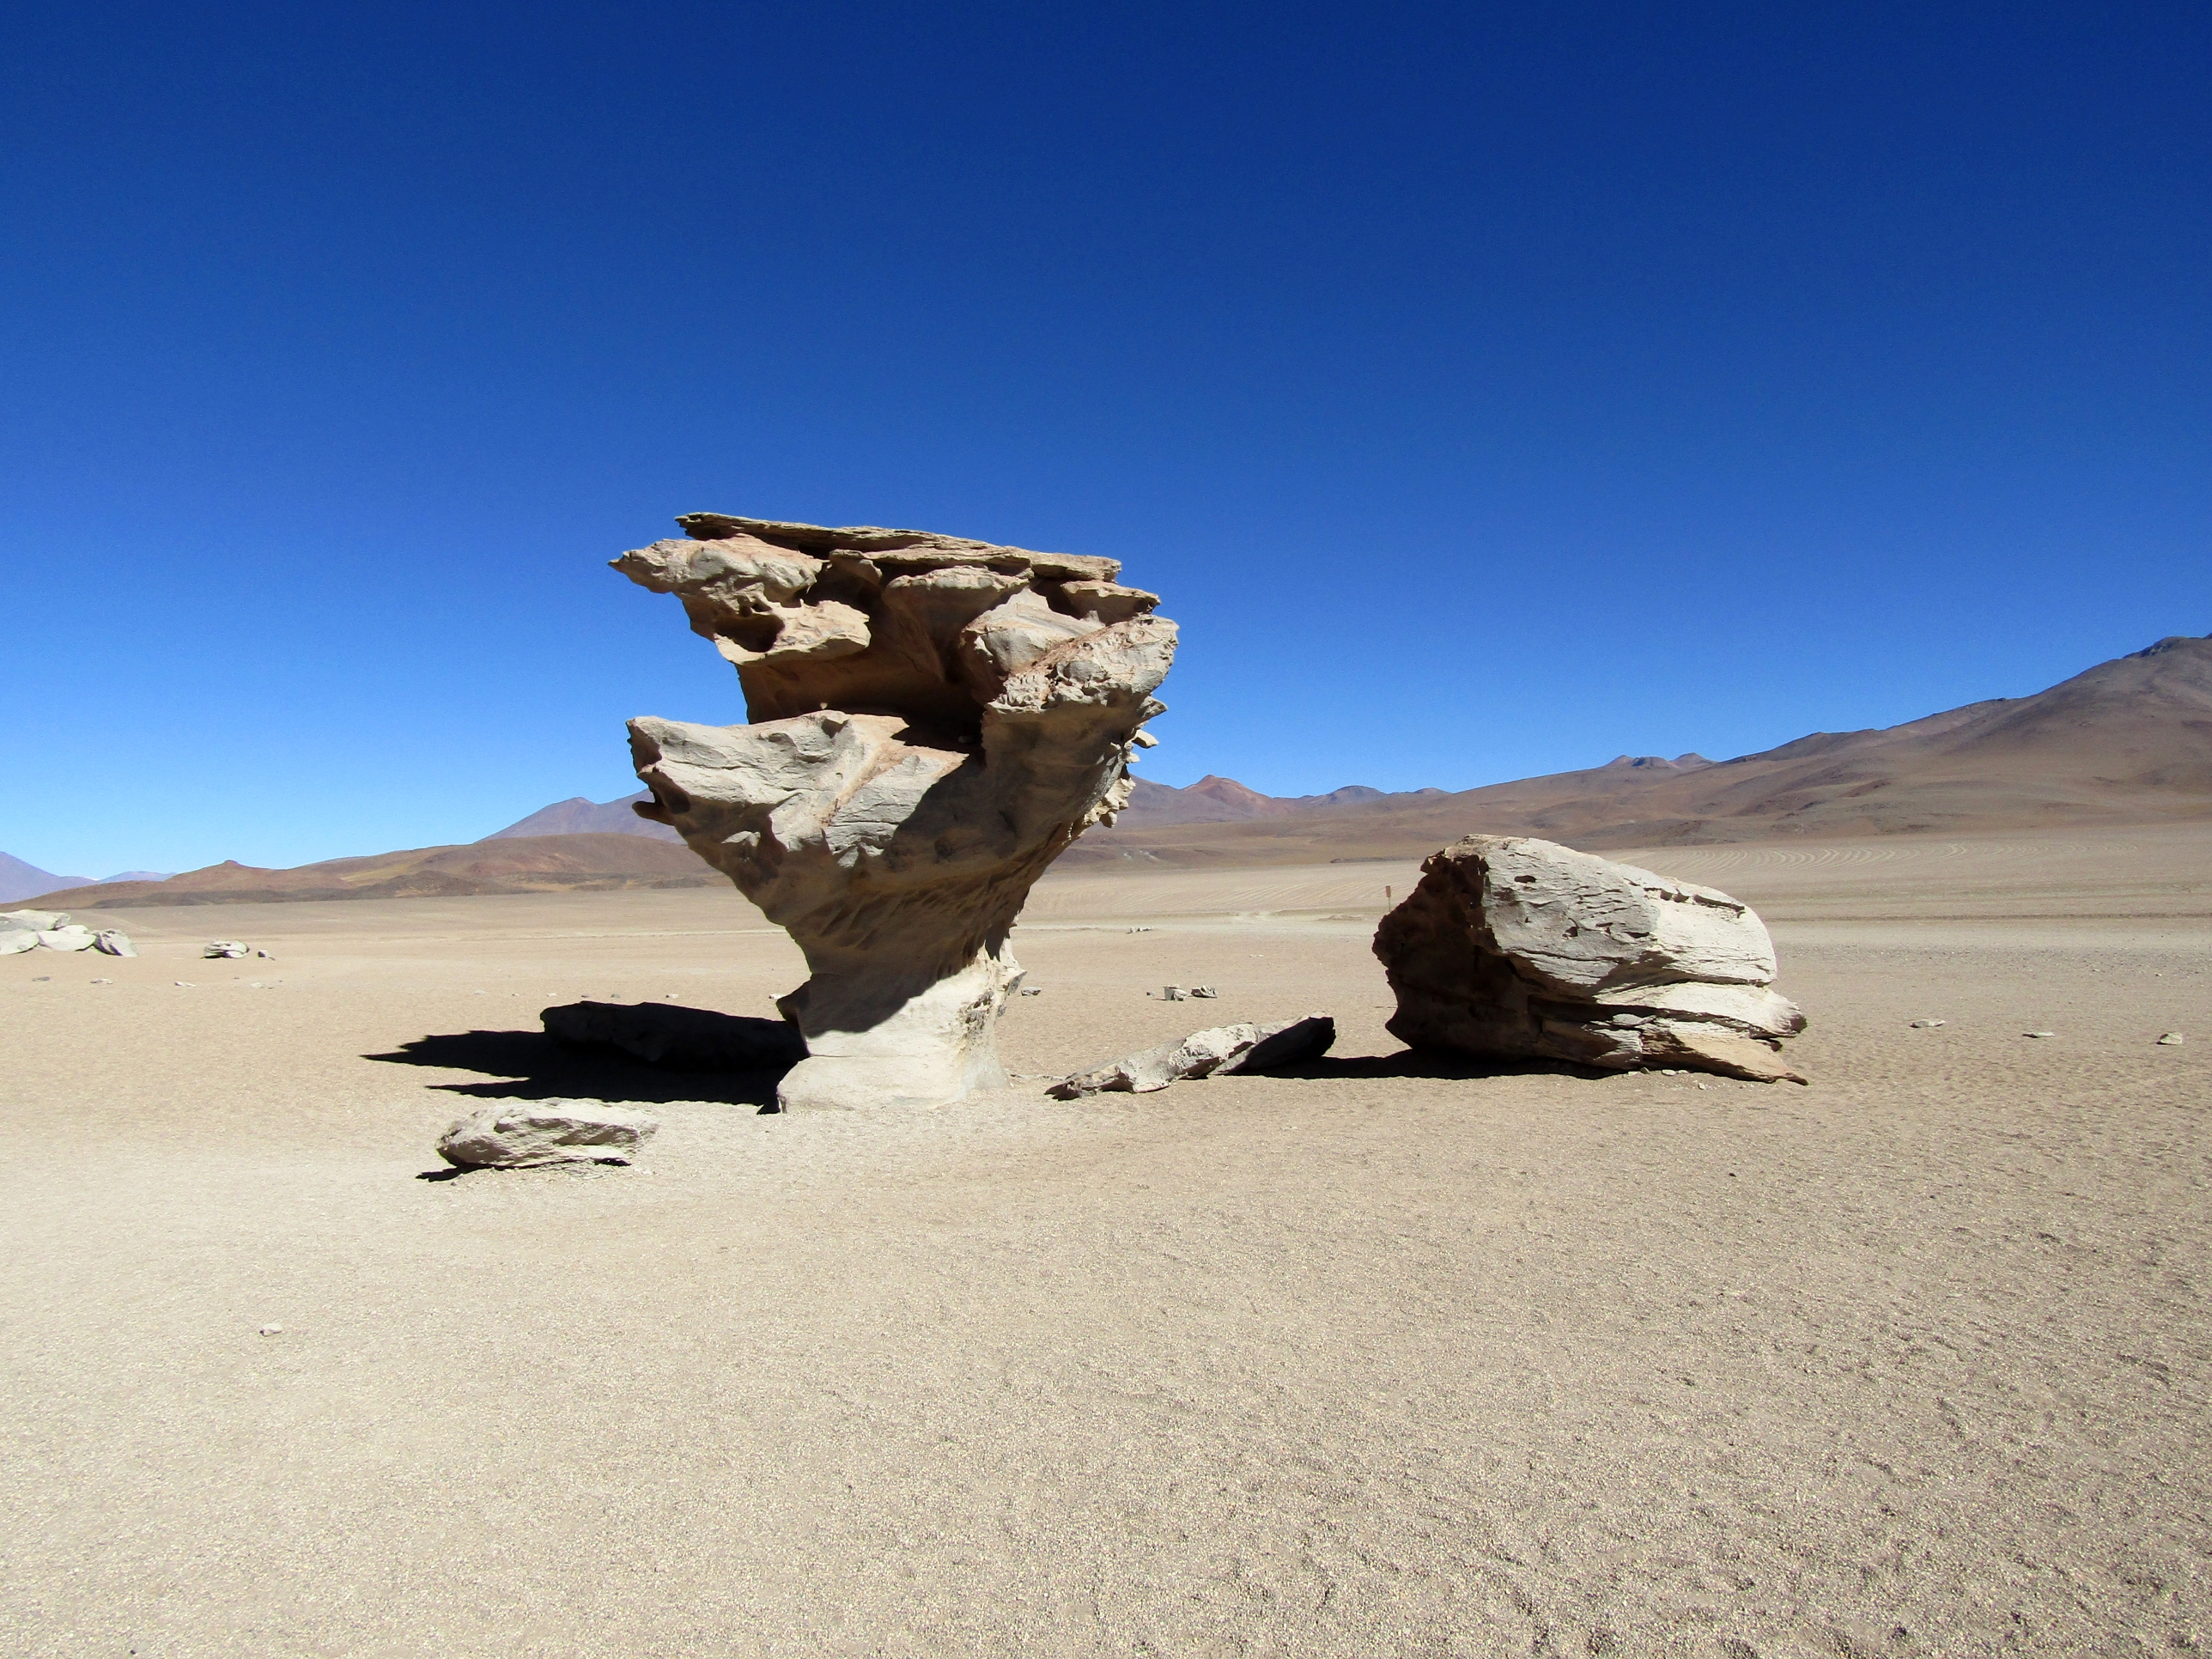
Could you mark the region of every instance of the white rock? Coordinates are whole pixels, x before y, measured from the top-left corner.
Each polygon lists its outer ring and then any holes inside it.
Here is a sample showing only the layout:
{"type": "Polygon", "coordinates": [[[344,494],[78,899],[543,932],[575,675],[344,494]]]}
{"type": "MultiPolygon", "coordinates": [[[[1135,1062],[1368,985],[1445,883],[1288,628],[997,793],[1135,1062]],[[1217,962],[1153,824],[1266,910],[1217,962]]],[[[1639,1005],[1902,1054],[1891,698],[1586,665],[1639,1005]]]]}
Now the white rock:
{"type": "Polygon", "coordinates": [[[94,947],[97,937],[94,931],[79,924],[70,924],[58,928],[40,932],[34,937],[42,948],[67,952],[81,951],[94,947]]]}
{"type": "Polygon", "coordinates": [[[1414,892],[1383,918],[1374,943],[1399,1003],[1387,1029],[1413,1047],[1490,1057],[1553,1058],[1605,1068],[1687,1066],[1758,1079],[1804,1080],[1778,1060],[1779,1043],[1805,1025],[1798,1008],[1768,988],[1777,971],[1771,940],[1753,911],[1726,894],[1529,837],[1469,836],[1430,857],[1414,892]]]}
{"type": "Polygon", "coordinates": [[[94,943],[94,948],[106,954],[120,957],[134,957],[137,956],[134,943],[128,935],[118,930],[106,929],[95,933],[94,943]]]}
{"type": "Polygon", "coordinates": [[[2157,1040],[2157,1046],[2179,1046],[2186,1042],[2184,1034],[2178,1032],[2167,1032],[2161,1035],[2157,1040]]]}
{"type": "Polygon", "coordinates": [[[2021,1033],[2024,1037],[2033,1039],[2047,1039],[2055,1036],[2055,1033],[2048,1030],[2032,1030],[2021,1033]]]}
{"type": "Polygon", "coordinates": [[[1948,1023],[1942,1019],[1921,1018],[1910,1022],[1911,1029],[1939,1029],[1943,1027],[1948,1023]]]}
{"type": "Polygon", "coordinates": [[[40,943],[40,935],[36,931],[12,928],[0,932],[0,956],[24,953],[38,949],[40,943]]]}
{"type": "Polygon", "coordinates": [[[203,946],[203,957],[206,959],[233,959],[244,957],[251,954],[251,947],[242,942],[216,940],[209,942],[203,946]]]}
{"type": "Polygon", "coordinates": [[[1335,1029],[1332,1017],[1316,1013],[1299,1019],[1264,1025],[1248,1023],[1198,1031],[1176,1042],[1143,1051],[1054,1084],[1047,1091],[1056,1098],[1071,1099],[1108,1091],[1151,1092],[1178,1081],[1243,1072],[1259,1072],[1325,1054],[1334,1041],[1335,1029]]]}
{"type": "Polygon", "coordinates": [[[1037,552],[917,532],[816,526],[709,514],[679,520],[691,536],[623,554],[614,567],[649,590],[677,596],[692,625],[738,668],[751,724],[725,728],[644,717],[629,722],[634,763],[653,798],[644,815],[669,824],[794,939],[806,957],[811,979],[778,1003],[808,1048],[778,1089],[784,1109],[936,1105],[1004,1084],[994,1024],[1022,977],[1007,939],[1032,883],[1090,823],[1111,823],[1134,788],[1127,764],[1140,726],[1164,710],[1151,696],[1173,661],[1175,625],[1147,613],[1153,596],[1115,585],[1114,561],[1037,552]]]}
{"type": "Polygon", "coordinates": [[[439,1140],[438,1151],[447,1162],[460,1168],[522,1168],[573,1163],[629,1163],[658,1129],[658,1121],[642,1112],[592,1100],[554,1100],[491,1105],[456,1121],[439,1140]]]}
{"type": "Polygon", "coordinates": [[[26,909],[0,913],[0,930],[14,929],[37,932],[53,930],[68,924],[70,919],[67,913],[52,913],[26,909]]]}

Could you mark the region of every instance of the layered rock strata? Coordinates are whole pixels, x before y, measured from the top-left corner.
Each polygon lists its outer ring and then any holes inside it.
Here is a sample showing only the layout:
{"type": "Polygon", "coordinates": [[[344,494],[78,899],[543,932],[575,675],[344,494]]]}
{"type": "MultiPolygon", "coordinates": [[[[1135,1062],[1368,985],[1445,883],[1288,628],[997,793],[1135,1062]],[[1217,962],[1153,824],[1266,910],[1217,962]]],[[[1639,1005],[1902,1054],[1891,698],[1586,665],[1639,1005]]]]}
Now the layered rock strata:
{"type": "Polygon", "coordinates": [[[1373,945],[1398,1001],[1387,1029],[1413,1048],[1485,1057],[1557,1059],[1602,1068],[1689,1067],[1759,1080],[1805,1080],[1781,1060],[1780,1043],[1806,1025],[1799,1008],[1769,988],[1778,969],[1771,941],[1755,912],[1727,894],[1531,838],[1472,836],[1429,857],[1416,890],[1381,922],[1373,945]]]}
{"type": "Polygon", "coordinates": [[[1032,551],[914,531],[821,526],[701,514],[678,520],[689,535],[624,554],[613,567],[648,589],[677,596],[694,628],[738,670],[750,723],[722,727],[644,717],[629,723],[635,769],[653,796],[635,810],[675,830],[800,945],[811,977],[778,1005],[805,1037],[809,1056],[786,1075],[779,1096],[786,1109],[936,1104],[1003,1083],[994,1024],[1021,977],[1006,937],[1033,882],[1090,823],[1111,822],[1133,787],[1127,769],[1172,659],[1177,632],[1148,592],[1119,584],[1115,560],[1032,551]]]}

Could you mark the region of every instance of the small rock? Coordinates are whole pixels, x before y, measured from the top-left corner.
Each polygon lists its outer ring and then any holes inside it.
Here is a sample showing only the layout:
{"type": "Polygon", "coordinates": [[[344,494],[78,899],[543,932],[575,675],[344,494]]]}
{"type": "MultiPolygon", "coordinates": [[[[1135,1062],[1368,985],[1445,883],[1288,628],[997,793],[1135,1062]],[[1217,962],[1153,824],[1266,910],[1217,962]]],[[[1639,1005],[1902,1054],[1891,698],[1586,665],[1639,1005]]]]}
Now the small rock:
{"type": "Polygon", "coordinates": [[[196,982],[179,981],[173,982],[176,987],[185,988],[196,988],[196,982]]]}
{"type": "Polygon", "coordinates": [[[1161,994],[1162,999],[1170,1001],[1177,1001],[1185,1000],[1185,993],[1183,988],[1171,984],[1164,987],[1161,994]]]}
{"type": "Polygon", "coordinates": [[[1072,1099],[1107,1091],[1151,1092],[1180,1080],[1265,1070],[1322,1055],[1333,1045],[1336,1034],[1333,1018],[1323,1013],[1270,1025],[1243,1024],[1197,1031],[1177,1043],[1164,1045],[1060,1080],[1047,1091],[1055,1098],[1072,1099]]]}
{"type": "Polygon", "coordinates": [[[2047,1030],[2032,1030],[2021,1033],[2023,1036],[2033,1039],[2045,1039],[2053,1037],[2056,1033],[2047,1030]]]}
{"type": "Polygon", "coordinates": [[[1218,996],[1217,989],[1210,986],[1195,986],[1189,988],[1188,994],[1193,999],[1215,999],[1218,996]]]}
{"type": "Polygon", "coordinates": [[[1043,988],[1039,987],[1036,988],[1025,987],[1021,988],[1020,994],[1024,996],[1033,997],[1042,995],[1043,988]]]}
{"type": "Polygon", "coordinates": [[[90,981],[90,983],[100,985],[111,984],[114,982],[111,978],[95,977],[90,981]]]}
{"type": "Polygon", "coordinates": [[[258,1334],[264,1336],[283,1334],[284,1328],[280,1324],[270,1323],[261,1326],[258,1334]]]}
{"type": "Polygon", "coordinates": [[[244,943],[234,941],[214,940],[204,944],[202,956],[205,959],[233,959],[243,957],[251,954],[252,948],[244,943]]]}
{"type": "Polygon", "coordinates": [[[2162,1034],[2157,1040],[2157,1046],[2180,1046],[2186,1041],[2183,1033],[2171,1031],[2162,1034]]]}
{"type": "Polygon", "coordinates": [[[641,1112],[593,1100],[552,1100],[489,1106],[456,1121],[439,1140],[437,1150],[446,1161],[459,1168],[524,1168],[578,1163],[629,1163],[659,1127],[658,1121],[641,1112]]]}
{"type": "Polygon", "coordinates": [[[1948,1024],[1947,1020],[1922,1018],[1910,1022],[1910,1029],[1925,1029],[1929,1030],[1942,1028],[1948,1024]]]}
{"type": "Polygon", "coordinates": [[[261,959],[272,960],[276,959],[273,952],[264,949],[258,949],[255,952],[256,957],[261,959]]]}

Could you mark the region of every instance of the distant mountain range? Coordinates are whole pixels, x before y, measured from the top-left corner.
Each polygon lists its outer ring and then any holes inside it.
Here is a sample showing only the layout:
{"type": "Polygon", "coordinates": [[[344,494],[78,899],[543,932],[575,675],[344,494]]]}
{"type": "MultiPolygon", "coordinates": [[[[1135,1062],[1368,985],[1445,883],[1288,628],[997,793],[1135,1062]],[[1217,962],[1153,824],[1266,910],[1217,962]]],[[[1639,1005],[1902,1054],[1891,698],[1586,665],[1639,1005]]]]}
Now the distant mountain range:
{"type": "Polygon", "coordinates": [[[0,853],[0,903],[9,903],[55,892],[93,885],[124,882],[162,881],[167,878],[164,873],[149,872],[126,872],[102,878],[64,876],[47,872],[4,853],[0,853]]]}
{"type": "MultiPolygon", "coordinates": [[[[1123,862],[1229,866],[1417,857],[1468,832],[1531,834],[1589,848],[1711,843],[1801,835],[1838,836],[2212,819],[2212,639],[2172,637],[2027,697],[1983,702],[1891,728],[1811,735],[1767,751],[1717,763],[1700,756],[1620,757],[1602,766],[1455,793],[1432,788],[1392,793],[1354,784],[1320,795],[1274,799],[1216,775],[1181,788],[1140,781],[1115,827],[1092,829],[1062,856],[1072,866],[1123,862]]],[[[426,848],[272,871],[228,864],[172,878],[80,884],[0,856],[0,881],[26,871],[49,885],[15,889],[19,899],[72,890],[71,908],[299,898],[401,896],[722,884],[670,830],[629,811],[643,793],[605,804],[576,798],[546,807],[471,846],[426,848]]]]}

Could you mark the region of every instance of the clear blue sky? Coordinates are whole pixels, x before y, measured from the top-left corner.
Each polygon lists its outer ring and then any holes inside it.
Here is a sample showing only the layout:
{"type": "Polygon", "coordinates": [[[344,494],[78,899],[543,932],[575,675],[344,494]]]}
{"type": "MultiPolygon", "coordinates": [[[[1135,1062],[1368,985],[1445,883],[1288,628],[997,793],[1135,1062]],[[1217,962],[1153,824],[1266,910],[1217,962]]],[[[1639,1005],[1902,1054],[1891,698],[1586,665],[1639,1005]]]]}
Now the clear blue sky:
{"type": "Polygon", "coordinates": [[[477,837],[556,798],[626,793],[625,716],[741,720],[736,678],[660,600],[603,568],[690,509],[914,526],[1121,558],[1186,630],[1147,775],[1173,783],[1219,770],[1268,792],[1474,785],[1643,752],[1728,755],[2039,687],[2167,634],[2212,629],[2212,13],[2201,4],[1771,7],[320,4],[121,7],[93,3],[16,12],[0,70],[0,536],[5,536],[0,848],[64,874],[304,860],[477,837]]]}

